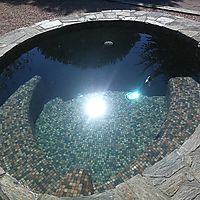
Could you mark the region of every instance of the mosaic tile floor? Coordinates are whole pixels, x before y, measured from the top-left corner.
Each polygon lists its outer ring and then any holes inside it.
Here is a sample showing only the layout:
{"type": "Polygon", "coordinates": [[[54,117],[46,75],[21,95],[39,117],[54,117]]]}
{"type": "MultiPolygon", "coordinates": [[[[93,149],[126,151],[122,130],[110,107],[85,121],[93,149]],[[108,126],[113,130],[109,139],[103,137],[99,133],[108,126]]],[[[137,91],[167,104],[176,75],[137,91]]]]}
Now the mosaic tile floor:
{"type": "Polygon", "coordinates": [[[92,176],[93,183],[103,183],[109,179],[112,175],[121,170],[128,164],[141,155],[146,147],[149,146],[157,135],[166,117],[167,110],[166,97],[162,96],[147,97],[143,96],[136,100],[131,101],[125,98],[125,92],[110,92],[110,91],[103,95],[107,105],[107,111],[104,117],[96,119],[88,119],[88,118],[84,111],[85,102],[93,95],[91,94],[64,102],[62,99],[58,98],[52,100],[47,103],[36,122],[36,136],[38,143],[46,153],[48,158],[52,161],[56,169],[64,175],[69,170],[76,168],[82,168],[88,170],[92,176]]]}
{"type": "Polygon", "coordinates": [[[75,169],[70,171],[69,171],[63,179],[61,183],[58,188],[54,194],[56,196],[62,197],[65,196],[71,196],[69,197],[78,196],[81,194],[81,195],[86,196],[90,195],[94,193],[93,188],[91,177],[88,174],[86,170],[82,169],[75,169]]]}

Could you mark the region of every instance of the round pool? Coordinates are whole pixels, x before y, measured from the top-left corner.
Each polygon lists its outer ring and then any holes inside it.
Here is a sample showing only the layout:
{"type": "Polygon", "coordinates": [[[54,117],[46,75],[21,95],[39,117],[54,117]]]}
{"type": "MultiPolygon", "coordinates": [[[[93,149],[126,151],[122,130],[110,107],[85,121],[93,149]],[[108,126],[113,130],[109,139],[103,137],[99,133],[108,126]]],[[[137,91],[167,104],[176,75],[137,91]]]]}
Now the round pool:
{"type": "MultiPolygon", "coordinates": [[[[42,78],[34,90],[29,109],[29,115],[33,136],[31,142],[35,142],[35,146],[39,149],[46,160],[51,163],[51,167],[62,177],[74,169],[86,169],[94,185],[98,186],[106,183],[114,176],[119,173],[144,154],[145,150],[158,140],[162,132],[164,124],[168,116],[169,104],[169,81],[178,77],[184,78],[189,77],[198,84],[200,76],[200,66],[199,51],[196,47],[195,42],[178,33],[165,29],[139,23],[123,22],[113,22],[88,23],[66,27],[60,30],[50,32],[38,37],[34,38],[19,46],[1,60],[0,77],[0,105],[4,106],[10,96],[14,95],[36,75],[42,78]]],[[[12,175],[29,184],[28,172],[16,172],[18,163],[8,167],[7,160],[13,158],[5,158],[0,161],[0,165],[5,166],[12,175]]],[[[8,114],[13,120],[17,114],[17,106],[25,96],[21,95],[14,107],[12,112],[8,114]]],[[[23,158],[34,157],[34,149],[29,148],[29,152],[21,152],[23,158]]],[[[28,168],[41,166],[33,160],[33,164],[26,164],[28,168]]],[[[29,183],[34,188],[39,184],[36,179],[29,183]]],[[[18,118],[19,128],[25,128],[18,118]]],[[[42,166],[42,171],[48,171],[47,166],[42,166]]],[[[157,161],[157,157],[153,156],[152,163],[157,161]]],[[[9,120],[3,122],[5,127],[9,120]]],[[[5,144],[4,149],[9,148],[5,144]]],[[[19,148],[13,145],[13,149],[19,148]]],[[[167,154],[164,149],[163,155],[167,154]]],[[[9,136],[10,131],[6,132],[9,136]]],[[[42,173],[38,175],[45,176],[42,173]]]]}

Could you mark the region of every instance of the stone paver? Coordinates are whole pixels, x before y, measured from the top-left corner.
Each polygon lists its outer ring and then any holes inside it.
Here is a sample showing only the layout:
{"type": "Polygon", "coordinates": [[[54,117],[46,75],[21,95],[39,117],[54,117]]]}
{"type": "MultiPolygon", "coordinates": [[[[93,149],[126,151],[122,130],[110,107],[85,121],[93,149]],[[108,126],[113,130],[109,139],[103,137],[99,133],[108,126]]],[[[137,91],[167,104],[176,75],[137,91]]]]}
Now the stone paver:
{"type": "MultiPolygon", "coordinates": [[[[163,183],[160,184],[158,188],[164,193],[169,196],[171,197],[172,196],[176,193],[184,182],[188,180],[187,177],[187,170],[181,170],[180,173],[176,173],[169,178],[165,180],[165,178],[163,178],[163,183]]],[[[191,181],[193,177],[193,181],[194,180],[193,176],[192,178],[190,178],[191,181]]]]}
{"type": "Polygon", "coordinates": [[[149,178],[153,185],[165,194],[169,196],[172,200],[189,199],[193,199],[200,194],[200,184],[199,175],[200,167],[199,163],[200,155],[200,150],[199,148],[200,144],[200,139],[196,137],[200,135],[200,125],[199,125],[192,136],[179,148],[181,149],[176,150],[160,161],[153,166],[148,168],[144,171],[143,175],[149,178]],[[190,162],[188,162],[188,157],[190,157],[190,162]],[[189,149],[189,144],[191,145],[189,149]],[[193,146],[194,143],[194,148],[193,146]]]}
{"type": "Polygon", "coordinates": [[[172,200],[192,200],[200,194],[200,186],[198,182],[198,184],[196,183],[189,183],[187,184],[182,186],[177,192],[171,199],[172,200]]]}
{"type": "Polygon", "coordinates": [[[33,192],[32,192],[28,189],[20,185],[20,183],[18,182],[13,178],[6,174],[2,177],[0,179],[0,198],[2,192],[2,198],[10,200],[24,199],[29,200],[35,200],[35,196],[34,196],[33,192]]]}
{"type": "MultiPolygon", "coordinates": [[[[155,188],[151,183],[150,184],[146,178],[141,176],[142,175],[138,175],[130,179],[125,182],[128,186],[129,188],[133,193],[134,194],[133,197],[137,199],[146,200],[146,199],[151,200],[157,199],[158,200],[168,200],[169,198],[169,197],[161,192],[160,191],[159,189],[155,189],[155,188]]],[[[126,196],[125,194],[124,196],[126,196]]]]}
{"type": "Polygon", "coordinates": [[[178,152],[181,155],[187,155],[191,153],[197,149],[200,145],[200,126],[198,126],[194,133],[188,140],[184,142],[182,146],[180,148],[178,152]]]}
{"type": "Polygon", "coordinates": [[[47,21],[43,23],[42,23],[38,25],[45,29],[49,29],[55,27],[61,26],[62,24],[63,23],[58,20],[53,20],[55,21],[47,21]]]}
{"type": "Polygon", "coordinates": [[[174,20],[175,22],[175,19],[167,17],[159,17],[156,21],[161,23],[164,24],[168,24],[173,22],[174,20]]]}
{"type": "Polygon", "coordinates": [[[0,167],[0,176],[4,175],[5,174],[5,170],[4,172],[3,168],[0,167]]]}
{"type": "Polygon", "coordinates": [[[192,160],[191,168],[191,172],[195,175],[194,176],[196,179],[197,180],[200,182],[200,148],[198,148],[195,152],[190,155],[192,160]]]}
{"type": "Polygon", "coordinates": [[[143,174],[144,176],[155,177],[169,177],[175,173],[179,170],[184,167],[185,163],[184,165],[183,158],[175,151],[174,151],[164,158],[162,160],[151,167],[148,168],[144,170],[143,174]]]}

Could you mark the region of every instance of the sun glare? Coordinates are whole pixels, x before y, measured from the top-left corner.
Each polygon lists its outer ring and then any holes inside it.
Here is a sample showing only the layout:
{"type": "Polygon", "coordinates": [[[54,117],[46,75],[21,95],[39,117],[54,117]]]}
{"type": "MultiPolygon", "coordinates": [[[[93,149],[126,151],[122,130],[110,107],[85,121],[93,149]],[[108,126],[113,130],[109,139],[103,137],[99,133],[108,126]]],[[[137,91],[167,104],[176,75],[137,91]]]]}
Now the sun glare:
{"type": "Polygon", "coordinates": [[[85,108],[86,114],[91,118],[96,118],[100,117],[104,115],[106,111],[106,103],[104,99],[103,100],[103,96],[99,95],[95,95],[97,96],[93,96],[87,99],[87,100],[85,108]]]}

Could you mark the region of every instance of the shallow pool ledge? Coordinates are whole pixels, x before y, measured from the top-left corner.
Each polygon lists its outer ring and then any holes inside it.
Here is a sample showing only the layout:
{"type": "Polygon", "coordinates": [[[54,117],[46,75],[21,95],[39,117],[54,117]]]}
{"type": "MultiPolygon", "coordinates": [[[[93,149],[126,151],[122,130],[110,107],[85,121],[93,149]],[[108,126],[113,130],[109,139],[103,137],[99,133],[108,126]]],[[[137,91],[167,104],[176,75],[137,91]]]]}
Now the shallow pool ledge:
{"type": "MultiPolygon", "coordinates": [[[[32,97],[34,91],[41,79],[39,76],[35,76],[18,88],[16,92],[10,96],[7,100],[0,108],[0,117],[1,121],[0,128],[0,136],[1,140],[0,149],[0,164],[8,173],[12,175],[19,180],[24,184],[28,185],[36,191],[42,193],[47,192],[48,188],[52,192],[56,185],[62,178],[58,172],[54,168],[51,163],[47,160],[45,155],[38,146],[34,138],[34,128],[31,123],[29,110],[32,97]]],[[[6,181],[5,186],[11,186],[7,183],[6,181]]],[[[4,177],[1,181],[3,181],[2,184],[4,184],[4,177]]],[[[0,195],[1,198],[1,192],[0,195]]]]}

